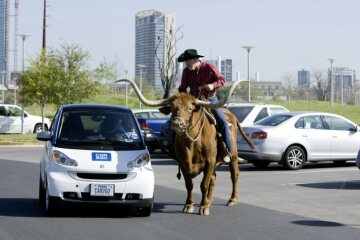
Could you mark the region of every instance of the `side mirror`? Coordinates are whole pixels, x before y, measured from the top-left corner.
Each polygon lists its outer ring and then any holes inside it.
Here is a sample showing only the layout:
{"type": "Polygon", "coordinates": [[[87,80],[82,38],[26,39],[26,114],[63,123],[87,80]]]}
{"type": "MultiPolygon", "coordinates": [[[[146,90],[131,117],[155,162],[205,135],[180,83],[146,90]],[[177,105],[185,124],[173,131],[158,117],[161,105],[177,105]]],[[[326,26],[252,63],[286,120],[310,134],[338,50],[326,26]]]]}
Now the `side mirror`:
{"type": "Polygon", "coordinates": [[[40,132],[36,135],[36,139],[42,141],[47,141],[51,140],[51,136],[52,137],[50,132],[48,131],[42,131],[44,132],[40,132]]]}
{"type": "Polygon", "coordinates": [[[358,126],[354,126],[348,130],[352,131],[350,132],[357,132],[358,130],[358,126]]]}

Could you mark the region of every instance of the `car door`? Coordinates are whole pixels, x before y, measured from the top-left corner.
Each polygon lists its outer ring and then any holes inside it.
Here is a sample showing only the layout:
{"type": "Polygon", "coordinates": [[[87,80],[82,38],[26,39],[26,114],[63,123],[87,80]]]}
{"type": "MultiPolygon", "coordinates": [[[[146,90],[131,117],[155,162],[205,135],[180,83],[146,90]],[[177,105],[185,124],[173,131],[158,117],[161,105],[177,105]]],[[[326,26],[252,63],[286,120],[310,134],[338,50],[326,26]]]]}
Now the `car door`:
{"type": "Polygon", "coordinates": [[[7,115],[6,107],[4,106],[0,106],[0,133],[7,133],[9,129],[9,117],[7,115]]]}
{"type": "Polygon", "coordinates": [[[331,159],[335,160],[342,159],[355,159],[358,151],[360,147],[360,134],[359,130],[355,131],[354,129],[355,125],[351,123],[342,118],[335,116],[324,116],[324,118],[329,127],[328,131],[331,135],[331,159]]]}
{"type": "Polygon", "coordinates": [[[21,110],[19,107],[13,106],[8,106],[9,129],[9,133],[21,133],[21,110]]]}
{"type": "Polygon", "coordinates": [[[296,128],[301,129],[300,137],[304,142],[305,147],[307,148],[308,160],[312,161],[321,160],[330,160],[331,154],[331,133],[325,129],[325,126],[322,120],[320,115],[314,115],[310,116],[305,116],[299,119],[295,125],[296,128]]]}

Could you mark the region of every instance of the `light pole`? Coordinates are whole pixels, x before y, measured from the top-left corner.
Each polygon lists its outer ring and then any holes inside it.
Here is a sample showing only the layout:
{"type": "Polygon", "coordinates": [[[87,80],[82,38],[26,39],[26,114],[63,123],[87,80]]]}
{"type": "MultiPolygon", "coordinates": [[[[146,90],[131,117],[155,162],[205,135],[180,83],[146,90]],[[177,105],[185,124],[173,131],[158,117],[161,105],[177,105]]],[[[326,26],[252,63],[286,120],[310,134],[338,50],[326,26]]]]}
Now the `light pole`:
{"type": "Polygon", "coordinates": [[[242,46],[242,48],[244,48],[247,52],[248,53],[247,56],[247,72],[248,88],[248,102],[251,102],[251,93],[250,76],[250,65],[249,58],[250,52],[252,48],[256,48],[253,46],[242,46]]]}
{"type": "MultiPolygon", "coordinates": [[[[30,36],[30,35],[23,34],[19,34],[19,35],[21,38],[23,43],[22,46],[23,47],[22,52],[22,74],[24,73],[25,67],[24,53],[25,51],[25,42],[26,38],[30,36]]],[[[24,105],[23,100],[25,99],[22,99],[21,104],[21,134],[24,134],[24,105]]],[[[15,88],[16,90],[16,86],[15,84],[15,88]]]]}
{"type": "MultiPolygon", "coordinates": [[[[140,71],[140,91],[142,94],[142,69],[146,67],[145,65],[140,64],[136,65],[139,67],[140,71]]],[[[142,102],[140,100],[139,104],[141,110],[142,107],[142,102]]]]}
{"type": "MultiPolygon", "coordinates": [[[[125,86],[125,106],[128,107],[128,84],[126,81],[125,86]]],[[[128,70],[123,71],[125,72],[125,78],[127,78],[127,76],[128,70]]]]}
{"type": "Polygon", "coordinates": [[[1,78],[2,82],[1,87],[2,85],[2,103],[6,103],[4,102],[5,100],[4,94],[5,86],[5,77],[6,71],[2,71],[1,74],[1,78]]]}
{"type": "Polygon", "coordinates": [[[336,60],[332,58],[327,59],[330,61],[331,67],[330,72],[331,70],[330,79],[330,86],[331,90],[330,88],[331,91],[330,96],[331,94],[330,99],[330,105],[333,106],[334,98],[334,86],[333,71],[333,62],[336,60]]]}

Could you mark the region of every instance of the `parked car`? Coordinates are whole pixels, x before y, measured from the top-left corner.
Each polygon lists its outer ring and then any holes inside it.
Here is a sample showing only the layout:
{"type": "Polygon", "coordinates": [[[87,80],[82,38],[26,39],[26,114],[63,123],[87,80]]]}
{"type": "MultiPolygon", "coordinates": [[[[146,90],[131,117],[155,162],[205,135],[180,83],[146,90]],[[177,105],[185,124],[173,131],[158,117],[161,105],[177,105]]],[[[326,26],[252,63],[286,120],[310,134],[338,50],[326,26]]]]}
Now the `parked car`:
{"type": "Polygon", "coordinates": [[[360,148],[359,151],[357,155],[356,162],[357,167],[360,169],[360,148]]]}
{"type": "Polygon", "coordinates": [[[248,126],[252,125],[256,122],[268,116],[270,116],[278,113],[289,112],[285,107],[278,105],[263,104],[249,103],[230,103],[225,106],[225,107],[233,113],[237,118],[241,124],[241,126],[248,126]]]}
{"type": "MultiPolygon", "coordinates": [[[[22,112],[22,108],[16,105],[6,104],[0,104],[0,133],[21,133],[21,126],[22,122],[21,118],[22,112]]],[[[42,117],[29,114],[28,112],[24,111],[24,115],[23,130],[24,133],[37,133],[42,131],[42,117]]],[[[50,125],[50,121],[48,118],[44,118],[44,130],[47,130],[50,125]]]]}
{"type": "MultiPolygon", "coordinates": [[[[289,112],[285,107],[278,105],[263,104],[247,103],[229,103],[224,106],[231,111],[237,118],[241,124],[241,126],[247,126],[251,125],[256,121],[260,120],[268,116],[279,113],[285,112],[289,112]]],[[[173,141],[173,133],[171,127],[171,119],[164,124],[164,125],[161,131],[160,138],[159,136],[160,144],[161,148],[168,152],[170,156],[174,156],[173,141]]],[[[239,158],[239,163],[244,163],[247,162],[239,158]]],[[[240,133],[237,134],[240,135],[240,133]]]]}
{"type": "Polygon", "coordinates": [[[140,216],[149,216],[152,212],[154,192],[154,173],[151,165],[150,156],[143,139],[140,128],[131,110],[123,107],[107,105],[100,105],[81,104],[62,106],[57,112],[50,130],[37,134],[37,139],[46,142],[40,163],[39,200],[43,205],[49,215],[58,214],[65,204],[75,204],[128,205],[134,208],[140,216]]]}
{"type": "Polygon", "coordinates": [[[155,150],[160,148],[159,138],[162,126],[163,126],[170,117],[160,112],[159,110],[155,109],[134,109],[132,110],[137,118],[138,121],[142,130],[145,140],[145,142],[148,147],[150,153],[154,152],[155,150]]]}
{"type": "Polygon", "coordinates": [[[345,118],[339,115],[321,112],[291,112],[273,115],[257,122],[251,126],[244,127],[244,131],[252,140],[256,148],[256,152],[252,152],[243,138],[238,137],[238,141],[239,157],[244,158],[258,167],[264,168],[271,162],[277,162],[283,165],[285,168],[294,170],[301,169],[306,162],[332,161],[338,164],[342,164],[349,160],[355,160],[357,152],[360,147],[360,133],[359,128],[356,124],[345,118]]]}

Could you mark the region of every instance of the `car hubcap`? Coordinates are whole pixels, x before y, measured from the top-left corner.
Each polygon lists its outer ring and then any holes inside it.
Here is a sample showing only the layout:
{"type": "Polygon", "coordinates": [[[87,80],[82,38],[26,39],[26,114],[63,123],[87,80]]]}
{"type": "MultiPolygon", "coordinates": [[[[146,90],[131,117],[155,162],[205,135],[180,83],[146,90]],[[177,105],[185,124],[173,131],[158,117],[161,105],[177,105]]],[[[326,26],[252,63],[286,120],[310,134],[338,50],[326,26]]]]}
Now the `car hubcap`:
{"type": "Polygon", "coordinates": [[[295,168],[299,167],[302,164],[303,160],[303,155],[301,151],[297,149],[293,149],[295,150],[290,151],[288,157],[288,161],[289,165],[295,168]]]}

